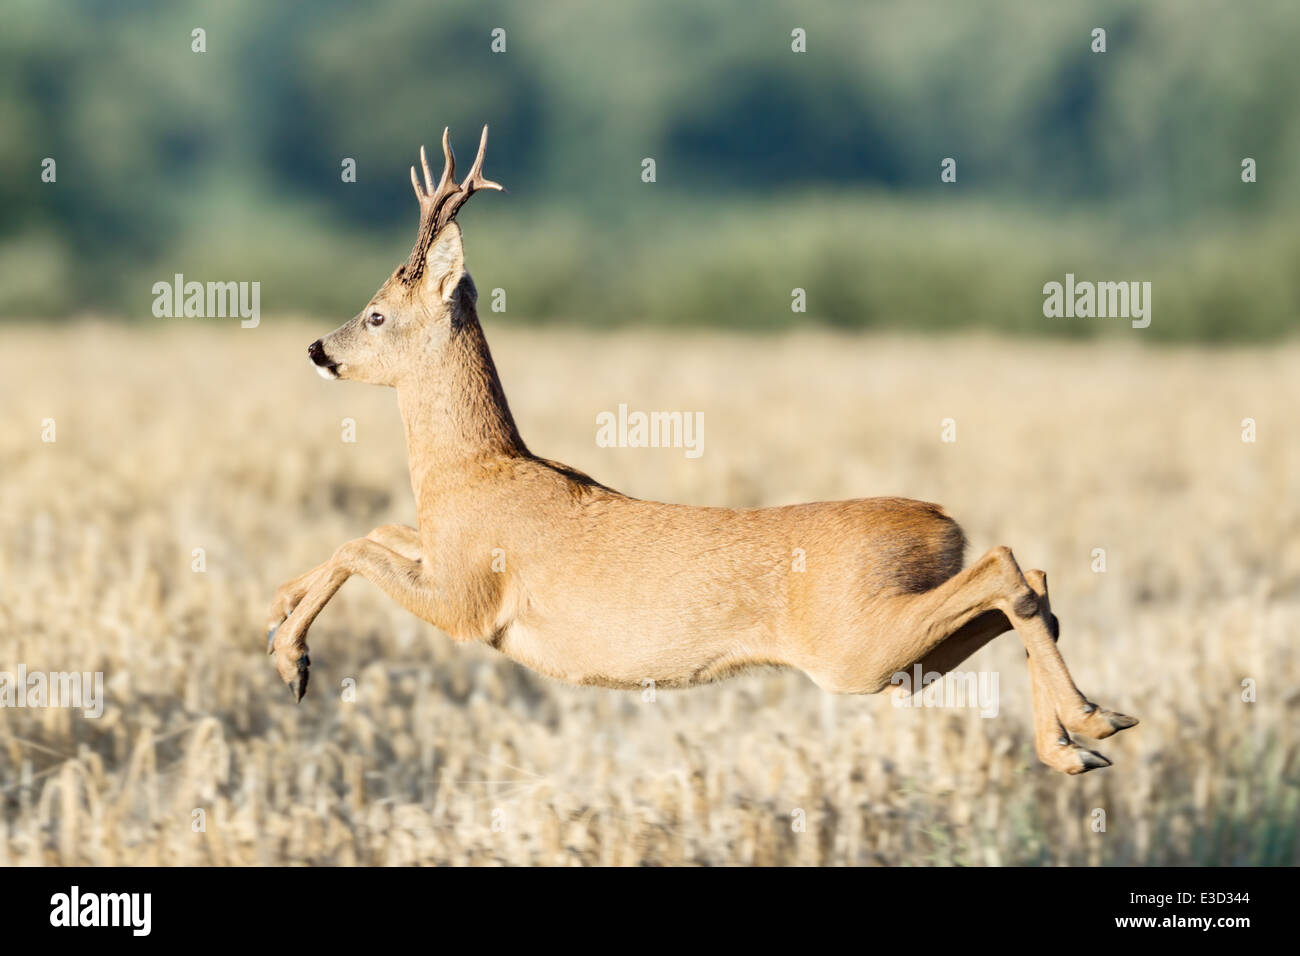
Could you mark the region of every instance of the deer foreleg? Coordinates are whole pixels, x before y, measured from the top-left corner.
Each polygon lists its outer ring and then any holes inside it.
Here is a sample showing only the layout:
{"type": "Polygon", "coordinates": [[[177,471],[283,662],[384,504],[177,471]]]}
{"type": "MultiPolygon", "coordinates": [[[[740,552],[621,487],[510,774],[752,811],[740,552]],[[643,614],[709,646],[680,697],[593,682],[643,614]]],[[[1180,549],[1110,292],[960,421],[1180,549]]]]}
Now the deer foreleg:
{"type": "Polygon", "coordinates": [[[411,544],[408,534],[394,533],[395,543],[405,546],[406,555],[375,540],[376,532],[371,537],[355,539],[342,545],[330,560],[302,577],[308,579],[303,593],[284,622],[271,630],[269,651],[275,655],[277,671],[299,701],[306,691],[310,663],[305,635],[318,614],[350,576],[357,574],[373,582],[398,603],[416,615],[427,619],[433,614],[434,591],[426,585],[423,575],[424,567],[419,557],[410,558],[411,544]]]}
{"type": "MultiPolygon", "coordinates": [[[[317,579],[327,571],[331,562],[326,561],[309,571],[282,584],[277,590],[269,612],[267,628],[267,652],[272,654],[275,633],[303,599],[317,579]]],[[[411,560],[419,560],[421,556],[419,533],[415,528],[395,524],[377,527],[368,534],[367,538],[385,546],[411,560]]]]}

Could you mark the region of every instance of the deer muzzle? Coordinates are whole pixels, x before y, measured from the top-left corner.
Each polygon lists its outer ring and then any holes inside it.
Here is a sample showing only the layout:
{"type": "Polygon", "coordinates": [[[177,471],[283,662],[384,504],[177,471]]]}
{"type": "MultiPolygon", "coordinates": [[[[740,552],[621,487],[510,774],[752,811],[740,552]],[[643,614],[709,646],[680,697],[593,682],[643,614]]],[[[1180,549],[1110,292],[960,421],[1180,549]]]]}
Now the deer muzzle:
{"type": "Polygon", "coordinates": [[[308,349],[309,358],[317,368],[318,374],[327,379],[337,379],[339,375],[337,369],[339,364],[329,358],[325,353],[322,342],[319,338],[311,344],[308,349]]]}

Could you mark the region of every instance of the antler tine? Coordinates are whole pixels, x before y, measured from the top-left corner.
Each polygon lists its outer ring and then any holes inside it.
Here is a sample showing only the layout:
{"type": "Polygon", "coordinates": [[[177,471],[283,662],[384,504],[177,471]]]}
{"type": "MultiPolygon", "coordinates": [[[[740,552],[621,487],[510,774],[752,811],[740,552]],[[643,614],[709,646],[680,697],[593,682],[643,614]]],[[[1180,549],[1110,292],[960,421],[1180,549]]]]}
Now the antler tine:
{"type": "Polygon", "coordinates": [[[420,148],[420,161],[422,169],[424,190],[426,195],[432,196],[434,192],[434,187],[432,175],[428,164],[426,150],[423,144],[420,148]]]}
{"type": "Polygon", "coordinates": [[[422,207],[428,206],[435,211],[440,203],[450,194],[460,189],[454,181],[455,162],[454,155],[449,142],[449,130],[445,128],[443,133],[442,144],[444,155],[444,167],[436,189],[428,162],[426,148],[422,145],[420,149],[420,163],[423,174],[423,184],[420,183],[414,166],[411,167],[411,177],[413,186],[422,207]]]}
{"type": "Polygon", "coordinates": [[[484,125],[482,130],[479,148],[474,162],[468,175],[461,185],[462,189],[469,193],[484,188],[499,190],[505,189],[502,185],[484,178],[481,171],[488,137],[488,126],[484,125]]]}
{"type": "Polygon", "coordinates": [[[468,175],[454,191],[448,195],[446,201],[442,203],[438,213],[436,229],[441,230],[445,225],[453,220],[459,210],[475,192],[481,189],[505,190],[502,185],[483,177],[482,168],[489,128],[485,125],[482,132],[478,152],[468,175]]]}
{"type": "Polygon", "coordinates": [[[442,193],[450,182],[454,187],[455,163],[454,153],[449,140],[449,127],[444,127],[442,139],[442,144],[444,155],[444,169],[438,185],[438,192],[442,193]]]}
{"type": "Polygon", "coordinates": [[[466,178],[458,185],[455,180],[455,161],[449,138],[449,128],[444,128],[442,143],[444,155],[444,168],[436,189],[433,185],[425,148],[421,146],[420,159],[425,181],[422,188],[414,166],[411,167],[411,180],[419,202],[421,214],[416,243],[403,271],[402,283],[411,284],[418,280],[424,269],[424,258],[435,238],[455,217],[458,211],[473,193],[481,189],[505,190],[502,185],[482,177],[482,167],[488,136],[488,128],[485,124],[482,131],[479,148],[473,164],[466,178]]]}

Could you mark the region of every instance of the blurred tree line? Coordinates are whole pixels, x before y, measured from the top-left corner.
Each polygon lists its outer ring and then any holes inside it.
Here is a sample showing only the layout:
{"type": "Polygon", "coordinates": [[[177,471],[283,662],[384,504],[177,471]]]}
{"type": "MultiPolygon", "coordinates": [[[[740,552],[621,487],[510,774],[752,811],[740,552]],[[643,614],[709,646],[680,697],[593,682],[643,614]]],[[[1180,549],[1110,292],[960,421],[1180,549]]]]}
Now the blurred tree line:
{"type": "Polygon", "coordinates": [[[1043,319],[1041,284],[1071,273],[1155,282],[1153,336],[1181,338],[1270,337],[1291,328],[1300,308],[1296,159],[1300,141],[1300,7],[1291,0],[1153,0],[1066,5],[1022,0],[773,2],[662,0],[617,4],[484,0],[284,3],[8,0],[0,33],[0,316],[57,316],[89,311],[146,319],[155,280],[261,280],[264,311],[353,314],[405,253],[417,219],[406,167],[450,124],[464,170],[484,121],[493,127],[485,170],[512,191],[478,199],[465,217],[471,264],[481,287],[507,289],[507,318],[609,323],[650,321],[776,327],[802,322],[940,329],[973,324],[1036,332],[1092,335],[1106,324],[1043,319]],[[808,314],[790,311],[792,288],[807,289],[808,314]],[[957,183],[939,182],[943,158],[957,159],[957,183]],[[1258,161],[1258,183],[1241,182],[1242,158],[1258,161]],[[57,160],[57,182],[40,181],[44,158],[57,160]],[[1106,53],[1092,52],[1092,28],[1106,29],[1106,53]],[[807,53],[792,52],[792,29],[806,30],[807,53]],[[656,182],[642,182],[643,158],[656,160],[656,182]],[[356,160],[357,182],[342,181],[343,159],[356,160]],[[194,29],[203,28],[206,52],[192,52],[194,29]],[[504,53],[491,48],[495,28],[504,29],[504,53]]]}

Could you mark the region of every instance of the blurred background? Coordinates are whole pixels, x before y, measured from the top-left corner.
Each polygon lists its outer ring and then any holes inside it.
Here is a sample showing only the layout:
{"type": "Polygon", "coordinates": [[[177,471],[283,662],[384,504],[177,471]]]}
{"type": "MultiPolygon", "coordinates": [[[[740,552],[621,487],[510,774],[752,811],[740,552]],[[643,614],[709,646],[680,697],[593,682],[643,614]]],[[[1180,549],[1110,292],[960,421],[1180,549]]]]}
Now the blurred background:
{"type": "Polygon", "coordinates": [[[1293,0],[746,2],[153,2],[9,0],[0,36],[0,671],[102,673],[103,717],[65,708],[0,708],[0,864],[1295,864],[1300,861],[1300,419],[1300,232],[1300,7],[1293,0]],[[797,672],[759,671],[714,686],[644,697],[552,682],[481,646],[455,644],[360,580],[347,584],[312,625],[310,694],[295,706],[264,653],[266,612],[277,586],[382,523],[415,523],[403,431],[392,391],[319,380],[304,358],[306,344],[355,314],[411,248],[418,215],[406,170],[449,124],[465,170],[483,122],[492,126],[485,171],[511,189],[476,200],[462,217],[485,330],[528,447],[637,497],[740,508],[889,494],[942,502],[968,532],[971,556],[1008,543],[1024,567],[1047,570],[1065,659],[1084,693],[1143,722],[1097,746],[1115,766],[1070,779],[1036,763],[1023,646],[1009,634],[963,667],[999,676],[1000,712],[894,708],[887,697],[830,697],[797,672]],[[1152,322],[1044,318],[1042,286],[1070,272],[1084,280],[1152,282],[1152,322]],[[705,453],[597,446],[595,416],[618,407],[701,412],[705,453]],[[153,318],[154,282],[261,282],[261,324],[251,330],[231,318],[153,318]],[[943,158],[957,159],[957,183],[939,181],[943,158]],[[1244,157],[1258,162],[1258,183],[1241,182],[1244,157]],[[1094,27],[1106,29],[1107,53],[1090,52],[1094,27]],[[791,52],[792,29],[806,30],[807,53],[791,52]],[[806,289],[807,313],[791,311],[793,288],[806,289]]]}
{"type": "Polygon", "coordinates": [[[407,250],[417,219],[406,168],[449,124],[465,165],[484,121],[493,128],[486,169],[512,191],[476,204],[466,223],[473,271],[509,293],[507,319],[600,325],[662,323],[768,328],[813,322],[848,328],[943,329],[966,326],[1080,337],[1115,331],[1124,323],[1043,319],[1041,285],[1073,271],[1079,278],[1152,280],[1156,293],[1150,340],[1268,340],[1291,328],[1300,306],[1297,152],[1300,148],[1300,7],[1289,0],[1158,0],[1061,5],[1009,0],[962,4],[915,0],[805,3],[505,3],[498,0],[285,3],[21,2],[7,3],[0,39],[0,315],[59,317],[91,311],[132,319],[149,317],[152,283],[172,275],[261,281],[263,311],[352,315],[407,250]],[[38,179],[44,156],[58,160],[57,187],[38,179]],[[808,314],[791,313],[791,288],[808,289],[808,314]],[[957,159],[957,183],[939,182],[944,157],[957,159]],[[1091,53],[1091,29],[1106,28],[1107,53],[1091,53]],[[806,29],[808,53],[791,53],[792,28],[806,29]],[[1242,158],[1258,162],[1258,183],[1242,184],[1242,158]],[[641,182],[643,158],[656,159],[657,183],[641,182]],[[193,28],[206,30],[206,53],[190,52],[193,28]],[[343,158],[356,160],[357,182],[341,182],[343,158]],[[505,53],[491,51],[493,29],[505,29],[505,53]]]}

